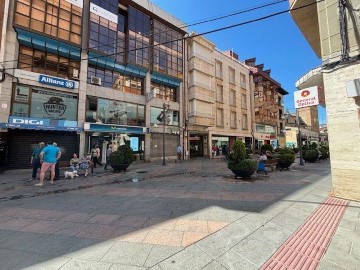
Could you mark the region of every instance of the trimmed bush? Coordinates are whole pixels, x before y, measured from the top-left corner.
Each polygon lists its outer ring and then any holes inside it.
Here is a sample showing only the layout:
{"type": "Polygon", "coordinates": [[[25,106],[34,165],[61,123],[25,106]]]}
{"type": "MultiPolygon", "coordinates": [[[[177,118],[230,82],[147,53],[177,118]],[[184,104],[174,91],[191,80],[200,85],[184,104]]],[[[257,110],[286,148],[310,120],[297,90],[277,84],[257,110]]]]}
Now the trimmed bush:
{"type": "Polygon", "coordinates": [[[261,152],[266,151],[274,152],[272,151],[274,150],[272,146],[273,145],[268,144],[265,144],[261,146],[261,152]]]}
{"type": "Polygon", "coordinates": [[[127,164],[131,164],[135,159],[133,152],[130,146],[128,145],[121,145],[118,149],[111,154],[110,159],[110,164],[118,165],[127,164]]]}
{"type": "Polygon", "coordinates": [[[232,149],[232,153],[229,155],[228,162],[228,168],[232,170],[244,170],[248,171],[253,170],[255,171],[257,166],[257,161],[255,160],[249,159],[247,158],[245,145],[242,141],[238,140],[236,140],[234,144],[232,149]]]}
{"type": "Polygon", "coordinates": [[[317,159],[318,161],[318,157],[319,155],[318,150],[314,149],[308,149],[310,150],[306,150],[304,154],[304,160],[308,162],[312,162],[311,163],[316,161],[317,159]]]}

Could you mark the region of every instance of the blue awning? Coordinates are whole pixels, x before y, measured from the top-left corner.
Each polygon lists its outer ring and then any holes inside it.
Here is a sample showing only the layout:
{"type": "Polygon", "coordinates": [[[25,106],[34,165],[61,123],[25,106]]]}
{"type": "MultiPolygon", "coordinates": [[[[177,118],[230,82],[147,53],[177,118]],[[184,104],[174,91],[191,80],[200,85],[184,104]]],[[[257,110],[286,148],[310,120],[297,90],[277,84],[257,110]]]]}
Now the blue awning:
{"type": "Polygon", "coordinates": [[[125,65],[120,64],[116,63],[115,59],[107,56],[98,54],[93,52],[89,52],[88,62],[92,65],[98,66],[104,69],[118,72],[124,75],[133,76],[143,78],[146,76],[147,70],[146,68],[141,67],[129,64],[125,65]]]}
{"type": "Polygon", "coordinates": [[[77,133],[81,132],[83,129],[84,128],[75,127],[71,127],[51,126],[46,126],[34,125],[18,124],[4,123],[0,123],[0,128],[7,129],[18,129],[35,130],[39,130],[58,131],[79,132],[77,133]]]}
{"type": "Polygon", "coordinates": [[[151,81],[161,84],[173,87],[179,87],[181,82],[181,80],[176,78],[172,77],[156,72],[152,72],[151,77],[151,81]]]}
{"type": "Polygon", "coordinates": [[[40,50],[41,51],[57,54],[64,57],[76,60],[80,60],[81,53],[81,49],[77,47],[63,43],[63,42],[46,37],[30,32],[26,31],[22,29],[16,28],[18,42],[22,45],[40,50]]]}

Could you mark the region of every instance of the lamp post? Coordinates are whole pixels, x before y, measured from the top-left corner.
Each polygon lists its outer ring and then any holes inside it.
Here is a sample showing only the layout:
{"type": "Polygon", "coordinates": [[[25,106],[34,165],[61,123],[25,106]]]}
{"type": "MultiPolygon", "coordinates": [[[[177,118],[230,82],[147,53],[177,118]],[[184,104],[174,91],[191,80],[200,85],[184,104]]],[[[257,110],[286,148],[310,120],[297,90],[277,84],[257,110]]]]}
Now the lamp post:
{"type": "Polygon", "coordinates": [[[166,165],[165,158],[165,129],[167,122],[167,118],[166,113],[169,108],[169,105],[164,103],[163,104],[163,113],[162,111],[163,117],[162,121],[163,123],[163,161],[162,165],[166,165]]]}

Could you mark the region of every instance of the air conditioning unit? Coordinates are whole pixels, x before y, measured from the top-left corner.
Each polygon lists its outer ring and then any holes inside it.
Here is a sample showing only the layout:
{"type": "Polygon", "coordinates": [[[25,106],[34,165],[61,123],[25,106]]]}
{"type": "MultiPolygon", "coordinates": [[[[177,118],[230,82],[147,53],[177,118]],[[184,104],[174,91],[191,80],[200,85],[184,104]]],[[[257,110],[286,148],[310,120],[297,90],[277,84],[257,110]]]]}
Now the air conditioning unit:
{"type": "Polygon", "coordinates": [[[99,77],[91,76],[91,84],[97,85],[101,86],[101,78],[99,77]]]}
{"type": "Polygon", "coordinates": [[[73,71],[72,78],[75,79],[79,79],[79,69],[74,68],[73,71]]]}

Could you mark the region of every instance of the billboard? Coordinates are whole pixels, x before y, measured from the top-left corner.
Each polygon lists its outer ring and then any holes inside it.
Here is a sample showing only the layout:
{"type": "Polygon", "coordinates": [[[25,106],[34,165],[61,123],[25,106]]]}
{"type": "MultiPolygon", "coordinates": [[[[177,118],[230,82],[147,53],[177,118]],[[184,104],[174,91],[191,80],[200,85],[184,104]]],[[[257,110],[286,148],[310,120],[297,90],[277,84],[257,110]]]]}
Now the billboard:
{"type": "Polygon", "coordinates": [[[318,87],[316,86],[297,91],[294,92],[294,99],[295,107],[296,109],[305,107],[314,106],[318,105],[319,103],[318,87]]]}

